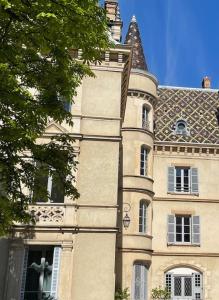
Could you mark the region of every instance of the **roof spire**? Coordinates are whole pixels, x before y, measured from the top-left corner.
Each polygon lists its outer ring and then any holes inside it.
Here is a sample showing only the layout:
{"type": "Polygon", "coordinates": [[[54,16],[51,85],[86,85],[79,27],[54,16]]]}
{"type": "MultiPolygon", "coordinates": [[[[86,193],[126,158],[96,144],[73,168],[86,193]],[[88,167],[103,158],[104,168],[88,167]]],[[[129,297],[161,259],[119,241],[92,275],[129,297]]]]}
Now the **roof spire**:
{"type": "Polygon", "coordinates": [[[125,44],[131,45],[133,47],[132,66],[133,69],[140,69],[146,71],[148,71],[148,67],[147,66],[142,45],[140,34],[137,22],[135,15],[132,16],[131,23],[130,23],[127,35],[126,34],[125,44]]]}

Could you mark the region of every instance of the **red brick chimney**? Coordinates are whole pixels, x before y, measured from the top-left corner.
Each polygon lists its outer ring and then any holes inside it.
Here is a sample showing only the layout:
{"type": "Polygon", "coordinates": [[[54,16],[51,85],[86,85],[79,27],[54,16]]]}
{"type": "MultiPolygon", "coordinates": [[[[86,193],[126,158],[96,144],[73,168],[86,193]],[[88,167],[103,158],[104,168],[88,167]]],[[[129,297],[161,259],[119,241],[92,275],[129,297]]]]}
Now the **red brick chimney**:
{"type": "Polygon", "coordinates": [[[211,88],[211,81],[209,77],[207,76],[205,76],[202,81],[202,88],[209,89],[211,88]]]}

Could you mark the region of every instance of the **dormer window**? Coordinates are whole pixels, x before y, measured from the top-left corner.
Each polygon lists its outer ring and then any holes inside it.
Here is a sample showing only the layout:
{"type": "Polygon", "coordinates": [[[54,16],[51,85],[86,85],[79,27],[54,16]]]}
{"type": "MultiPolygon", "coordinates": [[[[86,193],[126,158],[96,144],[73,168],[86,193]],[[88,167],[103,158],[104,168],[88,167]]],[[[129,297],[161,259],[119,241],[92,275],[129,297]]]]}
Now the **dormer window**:
{"type": "Polygon", "coordinates": [[[184,120],[179,120],[176,122],[175,129],[175,134],[185,135],[189,135],[189,130],[187,124],[188,123],[184,120]]]}

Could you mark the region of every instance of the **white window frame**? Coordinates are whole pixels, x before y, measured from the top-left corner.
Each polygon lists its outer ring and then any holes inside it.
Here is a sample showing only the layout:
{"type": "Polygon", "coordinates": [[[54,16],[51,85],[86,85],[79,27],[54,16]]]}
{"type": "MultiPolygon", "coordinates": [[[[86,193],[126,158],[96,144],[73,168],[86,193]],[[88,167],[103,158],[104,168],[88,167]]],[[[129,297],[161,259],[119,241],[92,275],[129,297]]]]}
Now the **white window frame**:
{"type": "Polygon", "coordinates": [[[149,111],[147,107],[145,106],[147,105],[143,105],[142,110],[142,128],[145,129],[149,129],[149,111]]]}
{"type": "Polygon", "coordinates": [[[174,170],[174,182],[175,192],[184,193],[190,193],[191,191],[191,168],[189,167],[175,167],[174,170]],[[180,190],[177,186],[177,177],[180,177],[178,176],[177,175],[177,170],[180,170],[181,174],[180,179],[181,177],[181,181],[180,190]],[[188,170],[188,186],[186,189],[185,184],[185,170],[188,170]]]}
{"type": "Polygon", "coordinates": [[[192,219],[191,215],[175,215],[175,240],[176,244],[191,244],[192,242],[192,219]],[[179,226],[176,222],[177,217],[182,219],[181,229],[182,227],[182,234],[181,232],[182,239],[181,241],[177,241],[177,234],[180,234],[178,233],[177,232],[177,226],[179,226]],[[189,243],[188,241],[185,241],[185,235],[188,234],[189,234],[190,239],[189,243]],[[185,225],[185,218],[189,218],[189,225],[185,225]],[[183,230],[185,230],[185,226],[188,226],[189,228],[189,233],[187,233],[183,230]]]}
{"type": "Polygon", "coordinates": [[[140,161],[140,175],[143,176],[147,176],[148,174],[148,157],[149,151],[145,146],[141,146],[140,161]]]}
{"type": "Polygon", "coordinates": [[[142,233],[147,233],[147,217],[148,205],[146,201],[145,200],[141,200],[139,206],[139,232],[142,233]]]}
{"type": "MultiPolygon", "coordinates": [[[[185,245],[183,244],[189,245],[193,245],[200,246],[201,242],[200,216],[194,215],[183,215],[178,214],[174,215],[168,215],[167,226],[167,244],[170,245],[185,245]],[[190,242],[185,241],[185,234],[189,234],[184,232],[184,226],[182,229],[182,241],[176,241],[176,217],[181,217],[181,216],[185,218],[186,217],[190,217],[190,222],[189,226],[190,230],[189,232],[190,236],[190,242]]],[[[184,225],[184,222],[182,222],[182,225],[184,225]]]]}
{"type": "Polygon", "coordinates": [[[193,300],[197,299],[198,300],[202,300],[203,288],[203,284],[202,275],[201,273],[188,268],[182,268],[182,270],[185,269],[185,273],[176,273],[177,267],[175,270],[173,269],[169,271],[165,274],[165,284],[168,290],[171,294],[171,299],[174,300],[182,300],[186,298],[186,299],[193,300]],[[191,278],[192,286],[192,295],[190,296],[185,296],[185,278],[191,278]],[[175,297],[175,283],[174,278],[175,278],[180,276],[181,280],[181,288],[182,288],[180,296],[176,295],[175,297]],[[188,274],[186,273],[186,269],[188,269],[188,274]]]}

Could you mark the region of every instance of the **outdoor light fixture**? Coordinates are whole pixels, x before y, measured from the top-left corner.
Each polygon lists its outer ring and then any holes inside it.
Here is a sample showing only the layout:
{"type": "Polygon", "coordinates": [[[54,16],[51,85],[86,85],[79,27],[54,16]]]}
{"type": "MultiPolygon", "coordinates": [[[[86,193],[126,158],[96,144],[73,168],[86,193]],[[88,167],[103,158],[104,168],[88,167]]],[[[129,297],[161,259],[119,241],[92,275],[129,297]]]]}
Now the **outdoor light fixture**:
{"type": "Polygon", "coordinates": [[[131,207],[129,203],[124,203],[124,207],[123,211],[125,212],[125,215],[122,221],[123,221],[123,225],[126,230],[129,226],[131,221],[131,220],[128,214],[129,210],[130,212],[131,207]]]}
{"type": "Polygon", "coordinates": [[[126,214],[123,219],[123,225],[126,230],[129,226],[131,221],[129,216],[126,212],[126,214]]]}

